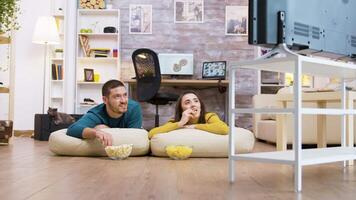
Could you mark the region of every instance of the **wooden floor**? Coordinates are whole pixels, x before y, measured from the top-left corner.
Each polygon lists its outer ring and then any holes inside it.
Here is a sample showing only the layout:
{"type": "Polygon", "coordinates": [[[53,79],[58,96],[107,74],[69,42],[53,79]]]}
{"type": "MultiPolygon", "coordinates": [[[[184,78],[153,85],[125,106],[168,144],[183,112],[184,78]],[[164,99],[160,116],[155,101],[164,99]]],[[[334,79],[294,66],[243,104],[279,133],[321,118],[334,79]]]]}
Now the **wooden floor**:
{"type": "MultiPolygon", "coordinates": [[[[356,199],[356,167],[343,168],[341,163],[337,163],[322,165],[308,166],[303,168],[303,193],[295,193],[293,183],[293,170],[292,166],[240,161],[236,163],[236,180],[235,184],[229,184],[227,177],[228,164],[227,159],[207,159],[193,158],[181,161],[170,160],[166,158],[146,157],[131,157],[127,160],[119,161],[110,160],[106,158],[66,157],[54,156],[48,149],[47,142],[34,141],[30,138],[15,138],[11,146],[0,146],[0,200],[35,199],[81,199],[85,200],[92,199],[165,199],[236,199],[261,200],[278,199],[283,200],[296,199],[301,200],[356,199]]],[[[257,142],[255,151],[266,151],[275,149],[272,145],[257,142]]]]}

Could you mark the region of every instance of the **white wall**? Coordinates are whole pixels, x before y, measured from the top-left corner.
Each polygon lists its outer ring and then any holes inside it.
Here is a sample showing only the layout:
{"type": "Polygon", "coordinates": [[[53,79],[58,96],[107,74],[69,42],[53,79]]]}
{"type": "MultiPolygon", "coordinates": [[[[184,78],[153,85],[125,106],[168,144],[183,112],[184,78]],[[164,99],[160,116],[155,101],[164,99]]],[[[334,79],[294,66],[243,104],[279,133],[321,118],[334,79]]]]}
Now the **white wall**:
{"type": "Polygon", "coordinates": [[[15,68],[14,107],[14,130],[34,130],[34,113],[42,113],[42,97],[44,54],[44,46],[42,45],[32,43],[32,35],[36,21],[38,16],[47,16],[51,14],[51,0],[21,0],[20,3],[21,13],[19,17],[20,30],[16,31],[14,39],[15,68]]]}

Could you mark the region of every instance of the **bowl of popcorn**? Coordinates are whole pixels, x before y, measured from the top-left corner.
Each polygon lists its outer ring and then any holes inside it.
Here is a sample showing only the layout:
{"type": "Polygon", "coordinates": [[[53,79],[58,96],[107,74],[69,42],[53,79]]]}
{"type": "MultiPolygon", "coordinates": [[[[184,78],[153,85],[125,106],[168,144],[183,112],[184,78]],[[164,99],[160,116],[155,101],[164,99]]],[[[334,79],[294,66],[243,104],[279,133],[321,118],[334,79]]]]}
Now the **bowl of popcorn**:
{"type": "Polygon", "coordinates": [[[192,153],[193,150],[192,147],[187,146],[183,145],[168,145],[165,150],[166,150],[167,155],[171,158],[177,160],[181,160],[189,158],[192,153]]]}
{"type": "Polygon", "coordinates": [[[107,152],[108,157],[114,160],[121,160],[125,159],[130,156],[130,155],[132,151],[133,144],[121,144],[123,145],[115,146],[106,146],[105,148],[106,154],[107,152]]]}

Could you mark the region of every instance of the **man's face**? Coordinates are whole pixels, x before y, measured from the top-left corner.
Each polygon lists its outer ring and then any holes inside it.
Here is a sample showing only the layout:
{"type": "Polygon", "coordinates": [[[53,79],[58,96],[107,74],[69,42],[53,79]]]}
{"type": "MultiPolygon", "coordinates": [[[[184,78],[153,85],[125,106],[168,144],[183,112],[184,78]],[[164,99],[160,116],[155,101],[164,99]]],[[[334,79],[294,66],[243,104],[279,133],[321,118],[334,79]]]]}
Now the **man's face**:
{"type": "Polygon", "coordinates": [[[110,90],[110,92],[109,97],[103,97],[103,100],[107,107],[110,111],[116,114],[122,114],[126,112],[127,110],[128,102],[128,98],[127,93],[125,87],[117,87],[110,90]]]}

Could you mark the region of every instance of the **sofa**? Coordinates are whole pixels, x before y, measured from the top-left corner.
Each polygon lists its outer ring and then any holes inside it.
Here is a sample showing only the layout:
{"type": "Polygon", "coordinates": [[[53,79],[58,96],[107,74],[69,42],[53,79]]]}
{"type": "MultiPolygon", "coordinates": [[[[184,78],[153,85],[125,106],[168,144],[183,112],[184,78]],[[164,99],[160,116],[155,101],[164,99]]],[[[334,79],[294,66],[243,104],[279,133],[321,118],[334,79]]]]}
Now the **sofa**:
{"type": "MultiPolygon", "coordinates": [[[[256,139],[263,140],[268,142],[275,143],[276,141],[276,114],[254,114],[253,119],[253,131],[255,135],[256,139]]],[[[302,115],[302,144],[317,144],[317,115],[302,115]]],[[[277,95],[285,93],[291,92],[291,88],[287,89],[282,89],[276,94],[258,94],[253,97],[253,108],[282,108],[281,102],[277,101],[277,95]]],[[[340,127],[341,116],[334,116],[328,115],[326,118],[326,132],[327,144],[340,144],[341,138],[340,134],[341,132],[341,125],[340,127]]],[[[292,115],[288,115],[285,122],[285,130],[283,130],[287,132],[287,143],[292,145],[293,141],[294,132],[293,119],[292,115]]],[[[326,103],[326,107],[331,108],[336,108],[340,107],[340,103],[336,102],[326,103]]],[[[311,102],[303,103],[303,107],[313,108],[317,107],[316,103],[311,102]]],[[[291,102],[287,104],[289,108],[293,106],[291,102]]],[[[354,133],[355,131],[356,124],[354,119],[354,133]]],[[[356,139],[354,136],[354,141],[356,144],[356,139]]]]}

